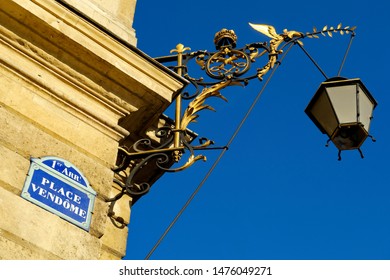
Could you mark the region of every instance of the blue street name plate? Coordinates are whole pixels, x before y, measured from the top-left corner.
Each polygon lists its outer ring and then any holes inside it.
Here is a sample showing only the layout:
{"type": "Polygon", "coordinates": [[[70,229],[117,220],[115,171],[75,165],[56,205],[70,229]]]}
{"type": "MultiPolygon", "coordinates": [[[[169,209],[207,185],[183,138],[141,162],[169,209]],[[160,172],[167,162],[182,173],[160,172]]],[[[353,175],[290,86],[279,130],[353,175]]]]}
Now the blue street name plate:
{"type": "Polygon", "coordinates": [[[91,219],[96,193],[90,186],[85,176],[71,163],[63,159],[55,157],[44,157],[42,158],[32,158],[29,171],[23,188],[21,196],[27,200],[51,212],[76,225],[88,231],[90,227],[91,219]]]}

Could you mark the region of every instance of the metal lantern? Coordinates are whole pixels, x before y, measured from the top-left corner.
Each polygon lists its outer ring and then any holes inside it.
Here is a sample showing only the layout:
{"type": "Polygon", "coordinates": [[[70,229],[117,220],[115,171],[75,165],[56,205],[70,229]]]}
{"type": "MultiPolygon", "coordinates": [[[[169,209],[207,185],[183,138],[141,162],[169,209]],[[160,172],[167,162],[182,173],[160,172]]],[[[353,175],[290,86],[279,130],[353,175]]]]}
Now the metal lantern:
{"type": "Polygon", "coordinates": [[[321,132],[328,135],[330,141],[332,141],[339,150],[339,159],[341,159],[340,154],[342,150],[349,150],[358,149],[363,158],[360,148],[363,143],[369,135],[369,130],[373,111],[377,103],[360,79],[348,79],[337,77],[328,80],[322,83],[307,107],[305,111],[321,132]]]}

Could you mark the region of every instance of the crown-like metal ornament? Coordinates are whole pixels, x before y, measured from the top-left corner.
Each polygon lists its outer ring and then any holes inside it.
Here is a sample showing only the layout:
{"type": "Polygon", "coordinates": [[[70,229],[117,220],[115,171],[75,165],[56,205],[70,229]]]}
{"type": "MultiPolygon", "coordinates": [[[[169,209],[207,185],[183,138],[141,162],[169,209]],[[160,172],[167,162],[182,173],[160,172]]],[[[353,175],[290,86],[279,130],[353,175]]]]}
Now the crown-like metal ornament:
{"type": "Polygon", "coordinates": [[[216,47],[216,49],[221,49],[222,47],[226,47],[231,46],[231,48],[236,48],[237,36],[234,31],[235,30],[229,30],[225,28],[223,28],[223,29],[216,33],[214,39],[214,43],[216,47]]]}

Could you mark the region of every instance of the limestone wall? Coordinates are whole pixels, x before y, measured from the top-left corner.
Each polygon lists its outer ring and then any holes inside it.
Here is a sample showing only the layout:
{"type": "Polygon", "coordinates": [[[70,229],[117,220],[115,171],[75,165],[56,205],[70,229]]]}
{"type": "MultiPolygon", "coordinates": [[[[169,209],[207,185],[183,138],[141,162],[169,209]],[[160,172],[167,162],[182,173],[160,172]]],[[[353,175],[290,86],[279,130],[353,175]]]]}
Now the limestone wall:
{"type": "MultiPolygon", "coordinates": [[[[104,199],[114,196],[118,191],[112,184],[113,176],[112,168],[116,162],[118,144],[125,136],[143,134],[158,121],[159,116],[171,102],[175,94],[182,88],[184,83],[182,79],[163,67],[135,48],[118,42],[90,21],[57,2],[49,0],[5,0],[0,6],[0,197],[0,259],[119,259],[125,255],[128,228],[107,217],[108,205],[104,199]],[[78,167],[88,179],[92,187],[97,193],[90,230],[86,231],[68,222],[54,214],[26,200],[20,196],[30,164],[30,157],[56,156],[65,159],[78,167]]],[[[127,197],[118,202],[114,211],[126,219],[130,217],[129,203],[131,199],[127,197]]]]}

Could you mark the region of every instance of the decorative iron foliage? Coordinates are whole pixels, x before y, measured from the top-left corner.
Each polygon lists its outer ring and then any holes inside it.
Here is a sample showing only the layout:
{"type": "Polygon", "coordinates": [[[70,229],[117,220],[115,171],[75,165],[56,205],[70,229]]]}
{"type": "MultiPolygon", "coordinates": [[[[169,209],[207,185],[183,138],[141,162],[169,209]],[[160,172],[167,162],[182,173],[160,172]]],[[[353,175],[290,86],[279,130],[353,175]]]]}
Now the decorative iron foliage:
{"type": "Polygon", "coordinates": [[[356,26],[351,27],[347,26],[346,27],[342,27],[342,23],[339,23],[336,28],[332,26],[328,28],[328,25],[324,26],[321,30],[319,30],[315,27],[313,27],[313,32],[308,32],[303,36],[310,38],[319,38],[318,34],[325,36],[333,37],[333,34],[336,33],[340,33],[340,35],[348,34],[350,33],[354,34],[354,30],[356,29],[356,26]]]}

